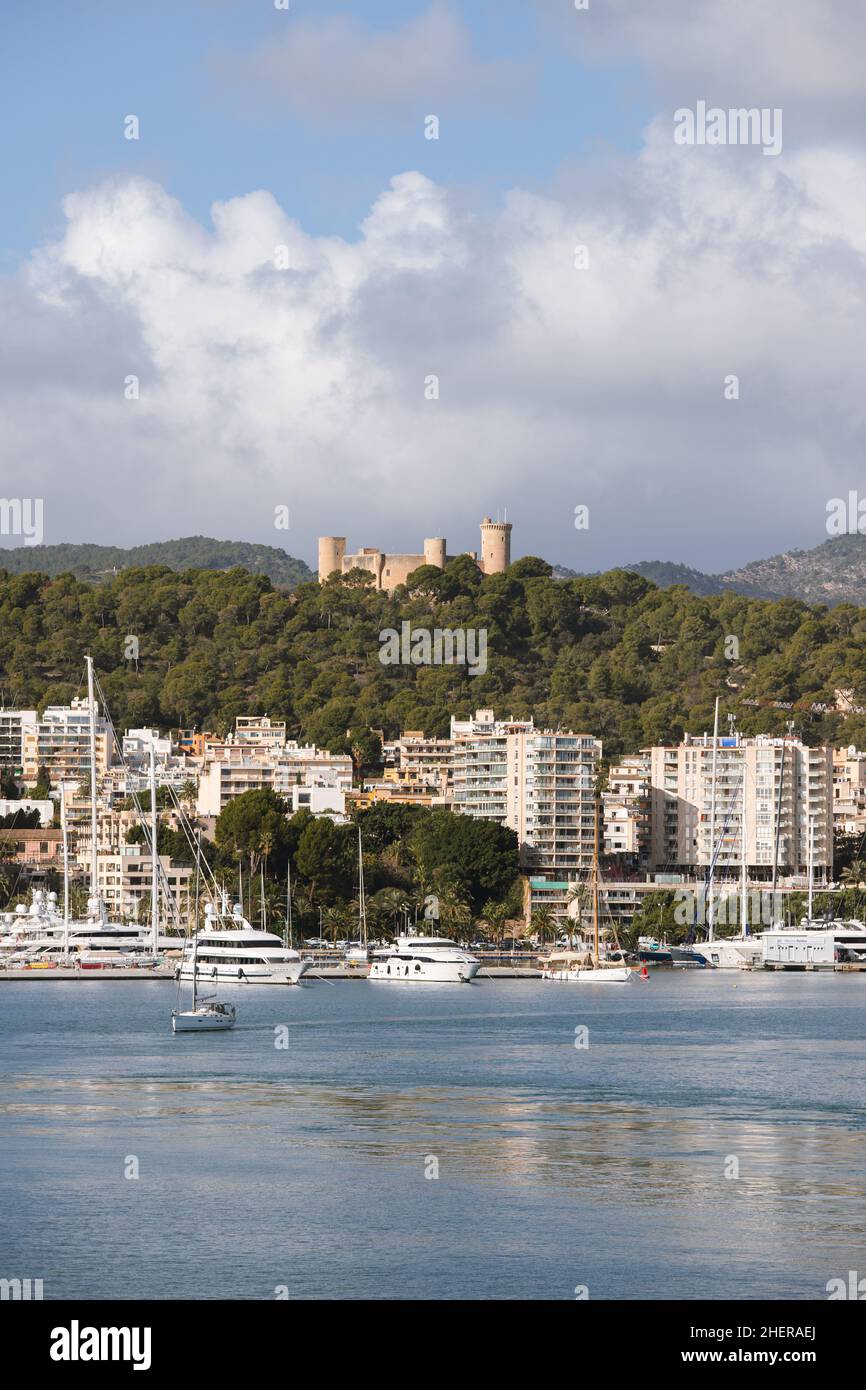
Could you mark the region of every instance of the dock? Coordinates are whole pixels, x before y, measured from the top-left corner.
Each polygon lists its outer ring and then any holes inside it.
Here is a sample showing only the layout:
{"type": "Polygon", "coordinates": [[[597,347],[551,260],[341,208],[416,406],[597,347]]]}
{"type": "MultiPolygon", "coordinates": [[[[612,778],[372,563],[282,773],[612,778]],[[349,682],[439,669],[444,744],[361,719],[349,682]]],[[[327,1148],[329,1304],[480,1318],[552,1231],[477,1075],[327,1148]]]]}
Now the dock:
{"type": "Polygon", "coordinates": [[[145,980],[174,980],[175,976],[174,968],[110,968],[86,969],[67,967],[58,967],[49,969],[8,969],[0,970],[0,981],[42,981],[145,980]]]}

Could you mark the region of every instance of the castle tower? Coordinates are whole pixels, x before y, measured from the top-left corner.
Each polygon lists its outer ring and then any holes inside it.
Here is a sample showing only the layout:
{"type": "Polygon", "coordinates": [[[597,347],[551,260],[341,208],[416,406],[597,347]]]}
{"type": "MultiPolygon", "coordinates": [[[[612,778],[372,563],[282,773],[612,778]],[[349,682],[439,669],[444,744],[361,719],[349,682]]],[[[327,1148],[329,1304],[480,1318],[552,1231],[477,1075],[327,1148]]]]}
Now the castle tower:
{"type": "Polygon", "coordinates": [[[342,562],[346,549],[346,537],[328,536],[330,537],[320,537],[318,541],[318,577],[320,583],[324,583],[334,572],[342,573],[342,562]]]}
{"type": "Polygon", "coordinates": [[[446,540],[442,538],[424,539],[424,560],[425,564],[444,569],[446,560],[446,540]]]}
{"type": "Polygon", "coordinates": [[[512,523],[493,522],[489,517],[485,517],[480,525],[481,537],[481,550],[479,560],[482,573],[486,575],[504,572],[511,563],[511,537],[512,523]]]}

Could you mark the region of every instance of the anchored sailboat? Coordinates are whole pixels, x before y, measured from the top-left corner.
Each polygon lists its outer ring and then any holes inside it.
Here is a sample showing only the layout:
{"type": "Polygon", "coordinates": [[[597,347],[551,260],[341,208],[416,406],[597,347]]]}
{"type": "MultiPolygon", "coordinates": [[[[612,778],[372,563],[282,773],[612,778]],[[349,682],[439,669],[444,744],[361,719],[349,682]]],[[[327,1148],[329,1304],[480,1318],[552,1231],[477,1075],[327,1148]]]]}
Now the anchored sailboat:
{"type": "MultiPolygon", "coordinates": [[[[201,857],[200,834],[198,831],[196,847],[196,869],[195,902],[191,964],[192,986],[192,1001],[190,1010],[182,1011],[177,1008],[172,1012],[172,1029],[173,1033],[184,1032],[221,1031],[234,1027],[237,1012],[233,1004],[219,1001],[213,996],[203,997],[200,1003],[197,998],[198,955],[198,918],[201,857]]],[[[180,990],[180,979],[178,985],[178,1001],[180,990]]]]}
{"type": "Polygon", "coordinates": [[[598,797],[594,798],[594,837],[591,885],[593,912],[593,940],[591,953],[570,951],[553,954],[549,957],[542,971],[542,978],[573,982],[606,983],[628,983],[634,974],[631,968],[601,956],[599,922],[600,910],[599,822],[598,797]]]}
{"type": "Polygon", "coordinates": [[[359,875],[358,886],[359,916],[359,940],[347,942],[347,947],[344,958],[350,966],[362,965],[367,963],[369,959],[369,949],[367,925],[361,828],[359,824],[358,831],[359,875]]]}

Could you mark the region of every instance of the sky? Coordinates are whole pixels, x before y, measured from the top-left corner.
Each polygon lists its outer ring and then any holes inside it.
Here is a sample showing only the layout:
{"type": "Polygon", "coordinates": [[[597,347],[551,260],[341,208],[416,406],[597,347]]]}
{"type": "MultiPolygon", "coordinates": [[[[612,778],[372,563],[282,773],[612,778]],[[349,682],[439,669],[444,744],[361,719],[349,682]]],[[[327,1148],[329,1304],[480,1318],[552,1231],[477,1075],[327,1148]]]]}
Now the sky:
{"type": "Polygon", "coordinates": [[[827,502],[859,488],[864,444],[863,334],[866,233],[866,6],[859,0],[817,6],[773,0],[587,0],[317,0],[152,0],[132,7],[107,0],[0,2],[0,495],[43,501],[43,540],[130,545],[194,534],[280,545],[314,565],[318,534],[410,553],[428,536],[446,536],[451,552],[477,548],[480,517],[508,515],[515,554],[536,554],[579,571],[660,558],[715,571],[826,538],[827,502]],[[701,108],[758,108],[778,141],[683,143],[683,109],[700,121],[701,108]]]}

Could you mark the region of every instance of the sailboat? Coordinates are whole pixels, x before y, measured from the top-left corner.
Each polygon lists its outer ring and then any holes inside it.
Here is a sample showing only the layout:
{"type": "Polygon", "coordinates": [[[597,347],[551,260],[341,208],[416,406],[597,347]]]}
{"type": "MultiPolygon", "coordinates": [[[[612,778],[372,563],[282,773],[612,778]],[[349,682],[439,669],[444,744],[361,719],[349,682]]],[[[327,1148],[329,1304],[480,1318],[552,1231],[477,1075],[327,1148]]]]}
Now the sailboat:
{"type": "Polygon", "coordinates": [[[629,983],[634,973],[630,967],[603,958],[600,953],[599,911],[600,891],[598,798],[594,803],[594,841],[591,883],[593,910],[593,938],[592,951],[571,951],[552,954],[547,960],[542,971],[542,978],[572,982],[593,983],[629,983]]]}
{"type": "Polygon", "coordinates": [[[363,863],[363,854],[360,824],[358,830],[359,876],[359,940],[347,942],[347,947],[344,958],[347,964],[351,967],[367,964],[369,957],[363,863]]]}
{"type": "MultiPolygon", "coordinates": [[[[740,929],[738,934],[726,937],[716,937],[715,929],[714,872],[727,826],[727,819],[718,837],[716,835],[716,788],[719,715],[719,697],[715,701],[711,795],[710,860],[708,868],[706,893],[708,928],[706,940],[693,945],[691,950],[713,968],[748,970],[760,964],[762,959],[762,943],[760,938],[750,931],[748,917],[747,781],[745,749],[743,753],[740,786],[740,929]]],[[[785,767],[785,747],[783,743],[780,779],[779,806],[784,787],[785,767]]],[[[774,857],[774,896],[780,820],[777,810],[776,846],[774,857]]]]}
{"type": "MultiPolygon", "coordinates": [[[[172,1010],[172,1033],[185,1032],[222,1031],[234,1027],[237,1013],[233,1004],[219,1001],[213,996],[207,996],[198,1001],[197,994],[198,910],[199,901],[200,837],[199,831],[196,856],[196,882],[194,927],[191,969],[192,977],[192,998],[191,1009],[187,1011],[172,1010]]],[[[180,988],[180,980],[178,986],[178,999],[180,988]]]]}

